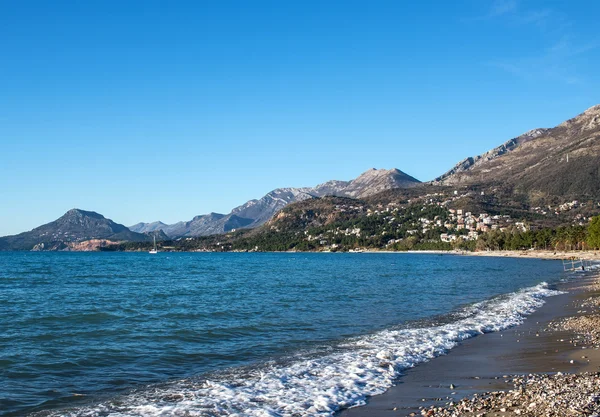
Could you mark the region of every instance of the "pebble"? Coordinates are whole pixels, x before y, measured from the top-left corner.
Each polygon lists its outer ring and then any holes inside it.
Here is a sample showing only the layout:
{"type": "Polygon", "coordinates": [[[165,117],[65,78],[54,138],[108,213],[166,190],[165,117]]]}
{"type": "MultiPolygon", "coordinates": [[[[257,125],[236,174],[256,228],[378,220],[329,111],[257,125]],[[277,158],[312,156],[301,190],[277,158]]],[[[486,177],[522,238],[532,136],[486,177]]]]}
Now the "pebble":
{"type": "MultiPolygon", "coordinates": [[[[567,374],[558,372],[554,374],[504,375],[502,377],[506,383],[512,383],[513,389],[506,391],[498,391],[481,394],[474,394],[472,398],[466,398],[459,401],[451,401],[442,408],[431,407],[422,409],[421,414],[428,417],[499,416],[503,413],[510,416],[545,417],[600,416],[600,372],[593,373],[567,374]]],[[[568,342],[572,345],[585,344],[583,348],[592,347],[597,351],[600,347],[600,314],[589,312],[583,308],[595,311],[600,311],[600,297],[595,296],[578,303],[580,315],[564,318],[550,323],[545,331],[568,331],[576,334],[569,340],[559,339],[560,342],[568,342]]],[[[600,280],[592,290],[600,291],[600,280]]],[[[586,355],[581,359],[589,359],[586,355]]],[[[539,332],[534,335],[539,338],[539,332]]],[[[574,359],[568,362],[574,364],[574,359]]],[[[455,388],[451,383],[450,388],[455,388]]]]}
{"type": "Polygon", "coordinates": [[[422,415],[430,417],[453,417],[482,413],[477,415],[491,416],[495,413],[504,413],[509,412],[515,415],[524,415],[530,417],[594,416],[600,414],[600,373],[568,374],[557,373],[553,375],[546,374],[522,376],[510,376],[515,388],[509,391],[496,391],[450,403],[444,408],[432,407],[421,411],[422,415]]]}

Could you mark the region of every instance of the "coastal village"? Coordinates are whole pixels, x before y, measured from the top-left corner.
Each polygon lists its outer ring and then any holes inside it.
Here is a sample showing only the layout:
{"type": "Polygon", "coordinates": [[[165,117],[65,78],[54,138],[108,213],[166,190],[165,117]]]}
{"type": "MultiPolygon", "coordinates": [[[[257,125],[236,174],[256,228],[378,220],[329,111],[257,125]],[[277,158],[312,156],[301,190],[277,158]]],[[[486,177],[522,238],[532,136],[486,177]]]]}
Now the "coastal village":
{"type": "MultiPolygon", "coordinates": [[[[524,222],[515,221],[508,215],[490,215],[486,213],[475,214],[461,209],[447,209],[447,216],[440,215],[419,217],[417,221],[409,223],[410,229],[406,230],[406,236],[425,235],[429,232],[439,233],[439,241],[444,242],[455,242],[458,238],[469,241],[476,240],[480,234],[496,229],[503,231],[512,226],[521,231],[526,231],[528,227],[524,222]]],[[[402,218],[398,216],[402,211],[394,202],[385,207],[380,204],[376,210],[366,209],[366,217],[381,216],[383,221],[391,227],[400,227],[402,218]]],[[[330,232],[334,235],[354,236],[361,237],[362,229],[357,227],[342,230],[338,228],[330,232]]],[[[318,240],[320,245],[327,245],[327,240],[325,234],[314,236],[305,231],[308,241],[318,240]]],[[[342,212],[346,211],[364,211],[364,206],[337,206],[336,208],[342,212]]],[[[399,242],[403,239],[390,239],[387,243],[387,247],[399,242]]],[[[330,247],[334,249],[339,246],[334,244],[330,247]]],[[[382,233],[388,232],[387,228],[382,233]]]]}
{"type": "MultiPolygon", "coordinates": [[[[478,240],[483,234],[496,230],[500,232],[510,231],[525,232],[534,228],[527,220],[515,218],[508,214],[491,214],[484,212],[474,212],[458,208],[454,208],[461,199],[475,196],[474,192],[463,192],[453,191],[451,195],[440,193],[434,193],[407,200],[401,203],[395,202],[374,205],[370,207],[365,204],[335,204],[335,213],[357,216],[364,216],[373,220],[372,224],[379,224],[383,227],[366,229],[358,224],[353,227],[337,227],[328,229],[304,230],[306,241],[313,242],[325,250],[337,250],[343,247],[339,242],[339,237],[376,238],[376,234],[390,237],[384,244],[386,248],[392,248],[409,237],[423,238],[444,243],[454,244],[460,241],[466,242],[478,240]]],[[[551,206],[530,208],[530,212],[538,217],[559,216],[586,206],[588,204],[574,200],[551,206]]],[[[572,215],[572,225],[585,226],[591,219],[580,213],[572,215]]],[[[272,230],[277,230],[275,225],[272,230]]],[[[481,191],[479,195],[485,195],[481,191]]]]}

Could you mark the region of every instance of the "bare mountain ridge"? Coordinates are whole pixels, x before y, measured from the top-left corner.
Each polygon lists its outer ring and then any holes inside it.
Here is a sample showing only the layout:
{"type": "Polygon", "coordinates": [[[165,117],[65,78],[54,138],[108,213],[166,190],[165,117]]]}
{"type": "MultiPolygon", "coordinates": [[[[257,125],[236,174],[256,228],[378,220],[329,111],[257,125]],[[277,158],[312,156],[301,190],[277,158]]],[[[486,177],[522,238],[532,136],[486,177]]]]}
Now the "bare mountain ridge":
{"type": "Polygon", "coordinates": [[[351,182],[338,194],[330,194],[344,197],[361,198],[367,197],[389,189],[402,188],[409,188],[420,184],[420,181],[409,175],[397,169],[383,170],[378,170],[374,168],[367,171],[351,182]]]}
{"type": "Polygon", "coordinates": [[[137,231],[140,233],[147,233],[156,231],[161,230],[168,226],[168,225],[162,222],[158,221],[157,222],[147,223],[139,223],[128,228],[131,230],[143,229],[143,231],[137,231]]]}
{"type": "Polygon", "coordinates": [[[344,181],[332,180],[313,187],[304,187],[296,188],[292,187],[275,189],[259,199],[253,199],[235,208],[227,215],[215,213],[197,216],[189,222],[180,222],[170,225],[159,222],[147,223],[139,223],[129,228],[133,231],[138,232],[149,232],[161,229],[170,238],[204,236],[222,233],[241,228],[253,228],[263,224],[274,216],[281,209],[291,203],[302,201],[315,197],[334,196],[360,198],[375,194],[387,189],[413,187],[421,182],[397,169],[386,170],[373,168],[365,172],[355,179],[350,181],[344,181]]]}
{"type": "Polygon", "coordinates": [[[461,185],[483,185],[502,184],[508,187],[512,187],[515,192],[526,194],[533,198],[548,196],[560,196],[564,198],[600,198],[600,104],[553,128],[547,129],[535,129],[509,141],[485,154],[465,159],[431,183],[452,186],[461,185]]]}
{"type": "Polygon", "coordinates": [[[529,131],[515,138],[511,139],[499,146],[481,155],[466,158],[458,163],[450,170],[434,180],[433,182],[440,182],[446,185],[452,185],[460,182],[460,180],[464,178],[458,174],[472,170],[491,161],[512,151],[522,144],[528,141],[537,138],[545,133],[550,129],[538,128],[529,131]]]}

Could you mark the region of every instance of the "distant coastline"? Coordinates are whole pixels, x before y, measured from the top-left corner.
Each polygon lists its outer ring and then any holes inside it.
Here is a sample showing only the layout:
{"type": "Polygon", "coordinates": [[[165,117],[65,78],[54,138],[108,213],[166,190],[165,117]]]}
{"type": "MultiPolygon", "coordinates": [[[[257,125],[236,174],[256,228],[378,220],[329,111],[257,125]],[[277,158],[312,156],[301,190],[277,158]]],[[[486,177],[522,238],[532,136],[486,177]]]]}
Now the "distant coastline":
{"type": "MultiPolygon", "coordinates": [[[[198,253],[198,252],[215,253],[333,253],[378,254],[435,254],[444,255],[467,256],[499,257],[522,258],[557,260],[581,259],[592,261],[600,260],[600,251],[596,250],[582,251],[560,251],[538,250],[525,250],[475,251],[453,250],[448,251],[438,250],[414,250],[404,251],[378,250],[368,249],[368,250],[336,252],[328,251],[301,251],[297,250],[285,251],[207,251],[200,250],[186,251],[175,250],[173,251],[167,250],[163,251],[166,253],[171,252],[198,253]]],[[[129,250],[123,252],[143,252],[145,251],[129,250]]]]}
{"type": "Polygon", "coordinates": [[[509,250],[507,251],[502,250],[498,251],[417,251],[407,251],[410,253],[430,253],[449,254],[469,256],[503,257],[522,258],[550,259],[553,260],[567,260],[573,258],[593,261],[600,260],[600,251],[562,251],[540,250],[509,250]]]}

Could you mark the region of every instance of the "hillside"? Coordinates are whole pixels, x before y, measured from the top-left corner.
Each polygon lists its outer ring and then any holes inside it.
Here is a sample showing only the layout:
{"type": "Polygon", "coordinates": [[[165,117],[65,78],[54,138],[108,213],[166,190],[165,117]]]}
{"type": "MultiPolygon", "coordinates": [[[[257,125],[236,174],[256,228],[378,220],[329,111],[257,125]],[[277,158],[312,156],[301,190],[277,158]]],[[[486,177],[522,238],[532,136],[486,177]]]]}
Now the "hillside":
{"type": "MultiPolygon", "coordinates": [[[[511,194],[499,188],[486,191],[478,187],[452,187],[426,184],[419,187],[389,190],[361,199],[330,196],[313,198],[287,205],[269,221],[258,228],[202,237],[182,239],[166,243],[174,250],[197,251],[339,251],[370,249],[404,250],[411,249],[474,249],[479,245],[482,250],[493,248],[527,249],[533,247],[560,247],[581,245],[585,228],[591,217],[600,214],[599,201],[564,201],[546,207],[532,207],[525,201],[511,198],[511,194]]],[[[121,250],[145,250],[148,245],[127,244],[119,246],[121,250]]]]}
{"type": "Polygon", "coordinates": [[[564,199],[600,199],[600,104],[587,110],[583,113],[551,129],[535,129],[509,141],[485,154],[468,158],[460,162],[453,168],[435,180],[434,184],[454,186],[461,185],[475,185],[482,186],[499,185],[511,189],[514,193],[526,195],[534,203],[557,197],[564,199]]]}
{"type": "Polygon", "coordinates": [[[332,196],[361,198],[376,194],[384,190],[415,187],[421,182],[397,169],[386,170],[373,168],[365,172],[352,181],[344,181],[332,180],[313,187],[291,188],[281,188],[273,190],[261,198],[251,200],[235,208],[227,215],[215,213],[193,217],[193,220],[167,225],[161,222],[145,223],[139,223],[130,227],[131,231],[142,232],[161,230],[171,238],[205,236],[227,232],[242,228],[254,228],[263,224],[273,217],[273,215],[291,203],[299,202],[317,197],[332,196]]]}
{"type": "Polygon", "coordinates": [[[114,241],[128,241],[141,242],[150,240],[148,235],[132,232],[125,226],[114,222],[95,212],[72,209],[56,220],[27,232],[12,236],[0,237],[0,250],[50,250],[67,249],[69,245],[95,239],[114,241]]]}
{"type": "MultiPolygon", "coordinates": [[[[481,155],[466,158],[429,184],[433,186],[478,188],[481,192],[495,194],[496,204],[508,207],[522,206],[526,209],[537,206],[549,206],[575,200],[589,201],[600,200],[600,105],[589,108],[583,113],[553,128],[538,128],[512,139],[481,155]]],[[[190,221],[167,225],[156,223],[134,225],[131,229],[138,232],[161,229],[171,238],[204,236],[223,233],[242,228],[255,228],[265,223],[287,205],[318,197],[333,196],[363,199],[392,190],[413,190],[417,193],[427,193],[419,181],[397,169],[385,170],[370,169],[351,181],[330,181],[315,187],[275,189],[259,199],[250,201],[234,209],[228,215],[214,214],[199,216],[190,221]]]]}
{"type": "Polygon", "coordinates": [[[535,230],[560,227],[583,227],[589,219],[600,211],[600,104],[553,128],[538,128],[512,139],[481,155],[466,158],[434,181],[423,183],[397,169],[386,170],[370,169],[351,181],[328,181],[315,187],[279,188],[235,208],[228,214],[210,213],[170,225],[159,222],[136,224],[129,229],[96,213],[73,209],[56,221],[22,234],[0,238],[0,250],[15,249],[56,249],[94,247],[89,241],[98,240],[103,246],[116,241],[134,242],[126,248],[143,248],[150,239],[149,234],[157,234],[158,240],[169,239],[176,250],[294,250],[338,248],[406,246],[406,242],[435,245],[448,239],[475,241],[481,234],[497,230],[514,230],[510,223],[519,224],[518,230],[535,230]],[[420,212],[434,214],[432,218],[418,216],[420,212]],[[442,223],[454,215],[453,223],[442,223]]]}

